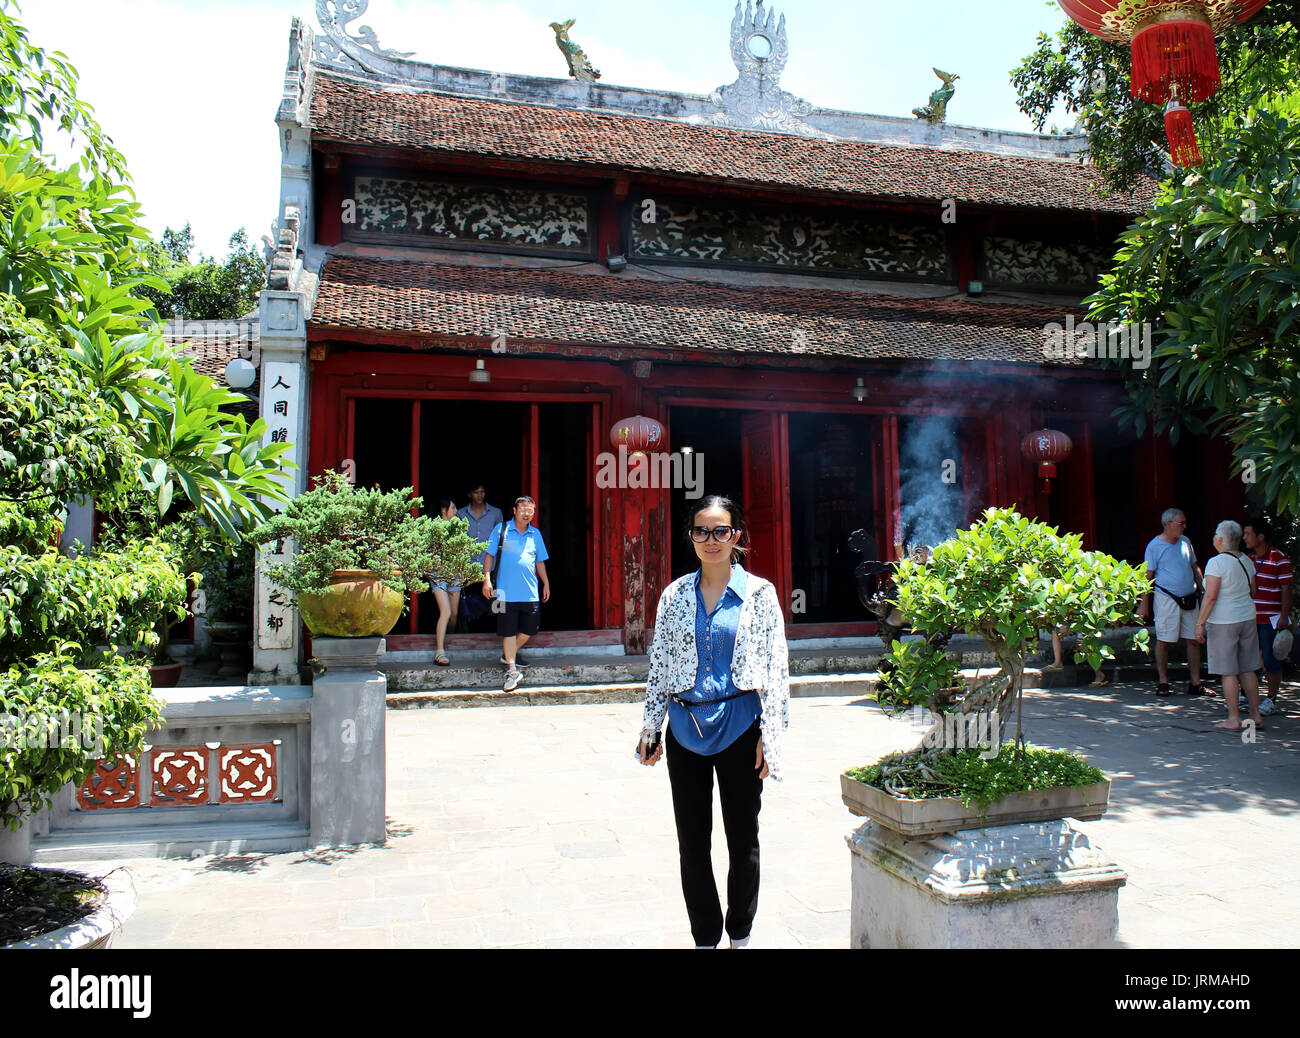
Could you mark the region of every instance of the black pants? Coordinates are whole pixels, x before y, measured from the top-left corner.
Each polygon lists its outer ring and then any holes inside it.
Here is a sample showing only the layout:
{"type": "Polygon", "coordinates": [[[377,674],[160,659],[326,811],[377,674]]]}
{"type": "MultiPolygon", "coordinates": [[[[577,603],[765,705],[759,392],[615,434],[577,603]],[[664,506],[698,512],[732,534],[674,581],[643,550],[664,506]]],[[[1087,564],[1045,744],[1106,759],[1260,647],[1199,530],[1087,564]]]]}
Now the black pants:
{"type": "Polygon", "coordinates": [[[711,864],[712,802],[713,774],[716,769],[729,857],[727,889],[728,903],[725,930],[734,941],[748,938],[758,903],[759,883],[758,815],[760,810],[762,783],[754,763],[761,725],[757,722],[727,749],[713,756],[703,756],[686,749],[674,738],[670,726],[666,734],[666,754],[678,835],[682,884],[695,945],[718,945],[725,925],[711,864]]]}

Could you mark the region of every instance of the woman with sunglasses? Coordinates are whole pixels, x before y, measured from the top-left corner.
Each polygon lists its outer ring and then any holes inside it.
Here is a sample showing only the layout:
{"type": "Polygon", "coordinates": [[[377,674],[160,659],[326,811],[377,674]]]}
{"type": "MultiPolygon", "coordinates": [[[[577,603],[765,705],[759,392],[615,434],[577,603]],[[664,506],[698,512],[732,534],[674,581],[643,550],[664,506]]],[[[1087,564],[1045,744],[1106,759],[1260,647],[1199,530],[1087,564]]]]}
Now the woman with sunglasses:
{"type": "Polygon", "coordinates": [[[682,886],[696,948],[716,948],[725,926],[732,948],[747,947],[758,900],[759,882],[758,818],[763,778],[781,779],[780,738],[788,722],[788,657],[782,609],[772,582],[746,572],[740,564],[747,538],[740,507],[724,496],[706,496],[689,519],[688,534],[701,568],[671,583],[659,598],[638,759],[653,766],[666,750],[679,845],[682,886]],[[717,777],[729,858],[725,921],[714,880],[710,853],[714,772],[717,777]],[[658,735],[666,714],[669,724],[662,743],[658,735]]]}

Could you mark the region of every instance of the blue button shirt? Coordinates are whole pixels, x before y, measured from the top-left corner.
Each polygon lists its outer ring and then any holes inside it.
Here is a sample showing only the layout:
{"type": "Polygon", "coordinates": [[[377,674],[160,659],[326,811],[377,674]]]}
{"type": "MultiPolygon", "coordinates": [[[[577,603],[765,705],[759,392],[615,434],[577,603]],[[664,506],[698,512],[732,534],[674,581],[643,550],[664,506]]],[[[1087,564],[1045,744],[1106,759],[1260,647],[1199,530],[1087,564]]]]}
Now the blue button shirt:
{"type": "Polygon", "coordinates": [[[502,511],[496,507],[485,503],[485,510],[481,518],[475,519],[469,503],[462,508],[458,509],[457,518],[462,518],[466,520],[470,537],[475,540],[488,543],[487,549],[478,555],[476,560],[482,566],[487,552],[495,552],[496,548],[495,535],[497,528],[504,519],[502,511]]]}
{"type": "MultiPolygon", "coordinates": [[[[701,572],[695,575],[696,612],[695,639],[698,659],[695,686],[680,696],[684,701],[706,703],[738,692],[732,680],[732,658],[747,576],[743,566],[733,565],[728,585],[711,614],[706,611],[699,585],[701,572]]],[[[745,733],[761,715],[761,700],[756,692],[708,705],[685,707],[670,699],[668,717],[673,736],[681,746],[701,755],[714,755],[726,749],[745,733]]]]}
{"type": "MultiPolygon", "coordinates": [[[[536,564],[549,558],[540,530],[531,526],[522,534],[518,531],[514,519],[506,520],[499,567],[493,582],[499,598],[508,603],[539,602],[536,564]]],[[[493,530],[489,553],[495,552],[498,530],[493,530]]]]}

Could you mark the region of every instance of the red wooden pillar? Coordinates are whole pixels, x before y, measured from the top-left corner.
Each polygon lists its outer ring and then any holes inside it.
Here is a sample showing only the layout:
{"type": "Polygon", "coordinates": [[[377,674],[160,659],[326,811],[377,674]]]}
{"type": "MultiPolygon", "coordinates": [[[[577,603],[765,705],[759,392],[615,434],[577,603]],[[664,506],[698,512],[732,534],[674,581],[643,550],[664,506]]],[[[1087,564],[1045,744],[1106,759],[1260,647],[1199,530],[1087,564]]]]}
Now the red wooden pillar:
{"type": "Polygon", "coordinates": [[[759,412],[746,415],[742,423],[742,465],[744,508],[748,525],[751,553],[745,567],[774,583],[787,623],[791,618],[792,583],[789,513],[788,415],[783,412],[759,412]]]}
{"type": "Polygon", "coordinates": [[[901,480],[899,446],[898,419],[895,415],[887,415],[882,419],[883,473],[885,496],[885,537],[880,549],[881,560],[897,560],[896,545],[901,535],[901,480]]]}
{"type": "MultiPolygon", "coordinates": [[[[412,401],[410,449],[409,463],[410,467],[410,484],[416,497],[420,495],[420,415],[421,401],[417,398],[412,401]]],[[[412,593],[409,597],[409,633],[415,636],[418,632],[418,595],[412,593]]]]}

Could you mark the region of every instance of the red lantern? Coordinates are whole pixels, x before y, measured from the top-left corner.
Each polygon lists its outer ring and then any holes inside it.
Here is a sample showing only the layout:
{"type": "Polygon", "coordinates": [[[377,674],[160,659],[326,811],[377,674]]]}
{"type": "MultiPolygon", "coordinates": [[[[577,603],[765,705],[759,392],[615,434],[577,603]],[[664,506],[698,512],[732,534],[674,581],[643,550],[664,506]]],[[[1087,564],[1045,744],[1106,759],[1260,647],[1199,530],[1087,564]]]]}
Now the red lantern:
{"type": "Polygon", "coordinates": [[[617,421],[610,430],[610,442],[616,448],[622,446],[626,447],[630,455],[641,455],[648,451],[655,451],[663,440],[663,427],[656,421],[644,416],[635,416],[617,421]]]}
{"type": "Polygon", "coordinates": [[[1056,463],[1064,461],[1072,451],[1072,442],[1068,435],[1058,430],[1044,428],[1032,432],[1023,439],[1021,445],[1022,454],[1030,460],[1038,463],[1038,476],[1043,479],[1043,490],[1048,494],[1051,490],[1050,479],[1057,476],[1056,463]]]}
{"type": "Polygon", "coordinates": [[[1131,94],[1154,104],[1170,104],[1165,118],[1172,162],[1183,167],[1200,161],[1190,114],[1182,102],[1205,100],[1219,89],[1220,79],[1214,35],[1255,15],[1269,0],[1058,0],[1065,13],[1086,30],[1108,41],[1130,42],[1132,61],[1131,94]]]}

